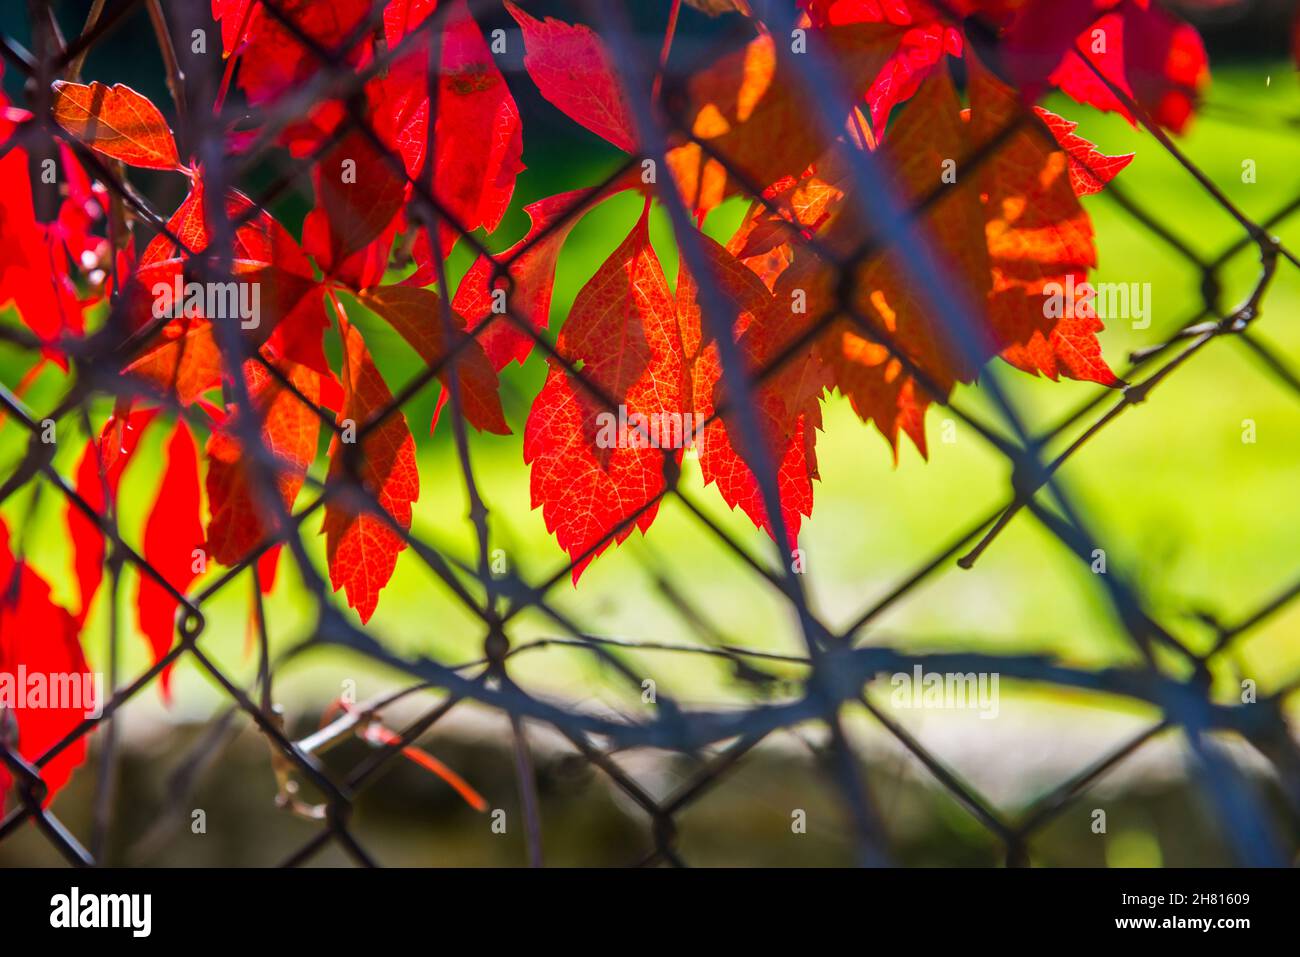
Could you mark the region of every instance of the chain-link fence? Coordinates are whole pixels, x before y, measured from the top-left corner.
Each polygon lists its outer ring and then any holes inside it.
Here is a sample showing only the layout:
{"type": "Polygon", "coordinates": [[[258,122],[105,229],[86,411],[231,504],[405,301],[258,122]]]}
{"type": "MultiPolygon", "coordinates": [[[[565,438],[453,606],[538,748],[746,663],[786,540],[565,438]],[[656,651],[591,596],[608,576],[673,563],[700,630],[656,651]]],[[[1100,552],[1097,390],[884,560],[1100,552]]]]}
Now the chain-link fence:
{"type": "MultiPolygon", "coordinates": [[[[353,833],[353,804],[406,749],[456,709],[485,708],[509,718],[530,863],[542,861],[543,829],[526,727],[549,727],[643,811],[651,851],[640,863],[685,864],[677,844],[677,818],[765,740],[790,729],[813,726],[825,733],[827,764],[863,863],[890,862],[891,839],[845,725],[845,711],[864,709],[1003,845],[1007,864],[1031,864],[1029,841],[1108,773],[1165,733],[1182,735],[1230,846],[1245,864],[1281,863],[1292,857],[1300,812],[1300,757],[1283,712],[1292,685],[1266,689],[1251,703],[1226,703],[1211,696],[1211,664],[1300,595],[1300,566],[1279,569],[1274,597],[1224,620],[1206,618],[1218,639],[1200,654],[1152,612],[1139,584],[1114,565],[1096,579],[1138,654],[1138,666],[1087,670],[1032,656],[968,652],[919,654],[895,648],[873,626],[885,612],[937,576],[961,574],[1016,520],[1038,522],[1087,565],[1096,559],[1087,515],[1057,478],[1062,466],[1089,449],[1093,438],[1140,403],[1159,400],[1159,388],[1204,350],[1246,347],[1300,401],[1300,380],[1290,361],[1256,336],[1256,322],[1278,273],[1300,263],[1272,231],[1300,209],[1300,196],[1258,223],[1245,214],[1127,94],[1098,74],[1150,134],[1147,148],[1168,151],[1186,178],[1187,202],[1215,204],[1237,224],[1217,257],[1205,259],[1182,240],[1170,214],[1112,183],[1107,199],[1199,275],[1202,305],[1122,370],[1123,389],[1104,389],[1045,431],[1032,431],[995,377],[984,386],[997,420],[962,409],[847,294],[757,369],[748,364],[730,331],[737,310],[712,275],[692,215],[672,177],[660,177],[654,194],[669,215],[684,266],[697,278],[706,334],[717,343],[729,407],[718,409],[747,449],[776,541],[787,541],[775,472],[756,413],[755,391],[837,322],[889,350],[918,384],[1009,462],[1013,479],[1002,506],[964,527],[843,629],[821,622],[780,548],[765,556],[723,528],[681,483],[677,459],[665,451],[665,488],[583,554],[535,581],[492,567],[488,515],[492,504],[480,494],[457,376],[447,376],[448,409],[478,551],[476,563],[445,552],[392,521],[363,481],[365,441],[343,469],[307,483],[309,501],[289,515],[272,487],[278,464],[253,416],[235,420],[240,444],[278,533],[190,594],[182,595],[116,529],[114,515],[80,496],[39,437],[47,421],[88,428],[94,403],[131,392],[121,369],[141,340],[112,316],[98,332],[62,343],[76,371],[67,395],[51,409],[31,409],[9,384],[0,390],[7,428],[31,432],[27,454],[6,466],[0,502],[35,482],[55,490],[99,527],[107,541],[110,593],[129,565],[179,598],[178,640],[162,659],[139,675],[112,675],[101,718],[90,718],[33,761],[0,735],[0,754],[15,782],[0,839],[34,826],[73,864],[94,864],[98,857],[47,806],[42,770],[74,743],[93,735],[101,774],[118,759],[114,722],[123,708],[182,658],[206,672],[231,700],[231,717],[252,722],[272,745],[283,804],[319,822],[319,832],[284,863],[306,864],[333,841],[361,865],[377,863],[353,833]],[[1160,709],[1161,719],[1096,762],[1081,768],[1013,818],[993,804],[865,694],[869,683],[920,666],[925,672],[994,674],[1023,683],[1131,699],[1160,709]],[[756,590],[775,590],[796,614],[804,648],[784,654],[718,640],[697,645],[605,636],[598,621],[575,621],[552,597],[578,567],[668,498],[679,501],[703,535],[734,553],[756,590]],[[478,620],[482,657],[466,664],[398,655],[339,608],[305,547],[304,524],[330,501],[353,501],[381,520],[478,620]],[[556,644],[598,657],[640,697],[644,676],[625,660],[632,649],[727,662],[742,687],[759,688],[772,664],[801,675],[784,693],[752,696],[748,708],[688,709],[660,682],[647,717],[610,715],[533,693],[511,671],[519,658],[556,644]],[[259,557],[282,545],[319,617],[308,639],[274,654],[263,618],[258,619],[259,674],[246,687],[204,651],[205,617],[216,595],[257,582],[259,557]],[[275,703],[275,677],[308,650],[329,646],[366,656],[415,682],[343,712],[318,733],[295,741],[275,703]],[[331,742],[372,727],[382,712],[417,692],[439,693],[439,700],[343,775],[329,771],[317,753],[331,742]],[[690,755],[698,769],[669,797],[655,796],[616,757],[636,748],[690,755]],[[1259,258],[1258,280],[1243,303],[1225,306],[1219,278],[1227,262],[1244,253],[1259,258]],[[1225,733],[1245,740],[1270,763],[1282,812],[1259,777],[1243,769],[1221,744],[1225,733]],[[553,638],[514,641],[511,627],[524,612],[541,613],[556,629],[553,638]]],[[[32,0],[32,50],[4,36],[5,68],[27,78],[31,118],[17,125],[10,142],[41,158],[63,143],[105,188],[117,219],[165,235],[211,277],[229,276],[237,219],[217,214],[210,248],[194,253],[119,168],[65,133],[50,119],[50,84],[77,74],[87,52],[143,5],[148,10],[169,71],[179,133],[203,164],[208,196],[219,197],[274,145],[277,134],[319,100],[334,99],[347,113],[335,132],[258,194],[246,218],[305,185],[316,162],[347,134],[385,149],[357,92],[404,51],[384,48],[360,68],[352,51],[373,36],[386,5],[378,3],[336,48],[324,48],[300,22],[301,5],[260,0],[261,9],[320,62],[311,79],[257,110],[256,135],[242,153],[227,155],[227,117],[198,107],[219,98],[221,61],[190,56],[170,39],[214,28],[205,3],[96,2],[79,37],[63,38],[47,1],[32,0]]],[[[709,140],[696,136],[683,110],[688,79],[754,26],[741,15],[665,67],[658,44],[632,29],[623,4],[592,2],[580,6],[618,65],[640,140],[626,165],[496,264],[497,276],[511,283],[510,265],[582,213],[594,198],[649,159],[663,168],[670,143],[693,142],[775,218],[790,214],[709,140]]],[[[905,208],[879,152],[849,150],[853,192],[873,232],[851,255],[820,250],[845,275],[886,254],[978,366],[983,358],[975,324],[915,224],[946,187],[905,208]]],[[[470,339],[509,323],[606,409],[619,406],[509,300],[508,309],[462,335],[443,357],[397,391],[391,407],[360,426],[361,439],[439,379],[470,339]]],[[[805,56],[779,41],[772,49],[806,88],[811,122],[835,138],[851,110],[831,57],[811,39],[805,56]]],[[[412,183],[407,217],[416,229],[452,229],[475,254],[490,255],[478,234],[463,228],[437,197],[428,171],[412,180],[397,156],[388,156],[393,173],[412,183]]],[[[232,403],[252,409],[240,369],[259,362],[337,435],[338,422],[231,331],[222,342],[232,403]]],[[[1027,109],[959,166],[967,174],[994,160],[1015,132],[1051,135],[1027,109]]],[[[751,4],[774,38],[797,28],[793,4],[751,4]]],[[[662,579],[659,587],[687,620],[708,622],[710,615],[662,579]]],[[[37,357],[44,343],[14,326],[3,327],[4,341],[37,357]]],[[[92,850],[112,823],[111,794],[96,811],[92,850]]],[[[404,42],[439,29],[450,5],[442,4],[404,42]]],[[[476,16],[500,16],[495,0],[469,4],[476,16]]],[[[446,286],[439,242],[432,242],[436,271],[446,286]]],[[[677,19],[679,4],[664,2],[664,16],[677,19]]],[[[111,611],[114,648],[121,626],[111,611]]]]}

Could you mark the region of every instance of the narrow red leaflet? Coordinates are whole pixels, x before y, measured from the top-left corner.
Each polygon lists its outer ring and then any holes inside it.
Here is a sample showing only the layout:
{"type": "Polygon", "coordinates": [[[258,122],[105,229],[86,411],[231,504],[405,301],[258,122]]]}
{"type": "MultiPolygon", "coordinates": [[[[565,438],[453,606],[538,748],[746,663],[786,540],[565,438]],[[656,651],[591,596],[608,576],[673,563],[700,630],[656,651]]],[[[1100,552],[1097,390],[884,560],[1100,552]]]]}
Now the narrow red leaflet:
{"type": "MultiPolygon", "coordinates": [[[[444,0],[450,8],[444,12],[438,91],[434,188],[435,196],[465,231],[496,229],[511,201],[517,176],[522,170],[522,127],[517,107],[465,0],[444,0]]],[[[444,254],[450,250],[450,240],[442,239],[444,254]]],[[[417,77],[424,84],[423,68],[417,77]]]]}
{"type": "MultiPolygon", "coordinates": [[[[3,709],[6,721],[16,720],[17,739],[5,743],[32,764],[79,726],[87,716],[94,714],[100,688],[85,659],[79,639],[80,626],[74,616],[53,602],[48,584],[10,549],[8,530],[0,520],[0,672],[11,676],[15,684],[20,670],[29,676],[45,676],[45,682],[22,687],[21,700],[3,709]],[[56,683],[70,692],[55,699],[51,685],[56,683]]],[[[48,805],[86,756],[86,739],[84,735],[67,746],[39,770],[47,791],[44,803],[48,805]]],[[[13,782],[6,766],[0,762],[0,800],[13,782]]]]}
{"type": "Polygon", "coordinates": [[[275,545],[263,552],[257,563],[261,591],[263,595],[269,595],[273,591],[277,577],[280,556],[283,550],[283,545],[275,545]]]}
{"type": "Polygon", "coordinates": [[[522,30],[526,49],[525,68],[544,97],[574,121],[628,153],[636,152],[635,124],[617,73],[600,37],[586,25],[572,25],[550,17],[541,22],[507,0],[506,6],[522,30]]]}
{"type": "Polygon", "coordinates": [[[134,166],[164,170],[181,168],[175,141],[163,115],[151,101],[121,83],[110,87],[98,82],[87,85],[59,80],[53,83],[54,96],[52,110],[55,121],[68,133],[86,145],[110,157],[134,166]]]}
{"type": "MultiPolygon", "coordinates": [[[[134,453],[146,428],[156,414],[153,409],[130,411],[119,407],[105,424],[98,438],[88,440],[78,464],[74,481],[74,490],[100,517],[105,515],[105,485],[111,500],[115,499],[122,474],[134,453]]],[[[84,623],[102,579],[105,548],[105,538],[98,525],[75,504],[69,501],[66,513],[68,532],[73,545],[73,566],[80,597],[80,608],[76,617],[78,628],[84,623]]]]}
{"type": "MultiPolygon", "coordinates": [[[[364,624],[371,618],[377,605],[379,593],[392,576],[399,553],[407,547],[405,542],[381,517],[336,498],[326,505],[323,525],[331,584],[337,592],[341,588],[364,624]]],[[[369,495],[399,528],[410,530],[413,503],[420,493],[414,442],[402,412],[394,411],[361,442],[360,487],[350,487],[354,494],[369,495]]],[[[365,425],[392,404],[392,396],[368,353],[362,336],[340,313],[339,324],[344,343],[343,406],[338,419],[340,426],[358,436],[365,425]]],[[[344,441],[336,434],[330,448],[330,480],[346,480],[344,441]]]]}
{"type": "MultiPolygon", "coordinates": [[[[144,525],[143,556],[150,566],[182,595],[202,571],[207,559],[201,550],[205,540],[200,514],[200,490],[196,446],[183,419],[178,418],[167,447],[167,461],[154,504],[144,525]]],[[[140,572],[136,601],[138,626],[150,645],[155,664],[171,649],[176,630],[175,617],[179,602],[151,576],[140,572]]],[[[170,700],[170,664],[160,675],[160,687],[164,700],[170,700]]]]}
{"type": "Polygon", "coordinates": [[[83,311],[88,303],[81,301],[69,270],[63,244],[54,227],[37,221],[28,169],[30,157],[24,149],[16,147],[0,158],[0,181],[6,185],[0,192],[0,226],[3,230],[3,240],[0,244],[0,307],[13,303],[26,327],[41,341],[50,344],[41,350],[44,356],[66,370],[68,362],[62,351],[53,344],[62,334],[81,334],[84,325],[83,311]]]}
{"type": "Polygon", "coordinates": [[[223,58],[228,58],[244,40],[251,22],[250,18],[255,8],[256,0],[212,0],[211,7],[212,17],[221,24],[223,47],[223,58]]]}
{"type": "MultiPolygon", "coordinates": [[[[243,450],[233,431],[236,422],[228,417],[212,432],[205,449],[209,464],[206,480],[210,517],[205,548],[211,559],[228,566],[238,562],[270,535],[285,533],[252,485],[243,450]]],[[[257,363],[246,363],[244,373],[254,411],[262,419],[261,438],[266,450],[279,464],[274,470],[277,490],[285,509],[291,509],[315,456],[322,422],[317,413],[257,363]]],[[[320,402],[323,379],[312,370],[286,359],[275,363],[280,372],[309,403],[320,402]]]]}
{"type": "Polygon", "coordinates": [[[437,0],[389,0],[384,9],[383,17],[386,42],[391,50],[408,34],[416,29],[437,8],[437,0]]]}
{"type": "Polygon", "coordinates": [[[553,358],[547,379],[531,409],[525,430],[524,459],[531,467],[532,507],[542,507],[545,524],[574,562],[572,576],[575,583],[590,561],[612,543],[624,541],[636,526],[644,532],[653,521],[664,485],[665,456],[678,457],[688,408],[687,373],[674,302],[648,236],[648,205],[629,235],[579,293],[557,340],[557,352],[570,363],[581,363],[581,376],[575,379],[553,358]],[[609,408],[582,381],[588,381],[619,408],[609,408]],[[677,443],[662,441],[676,426],[677,443]]]}

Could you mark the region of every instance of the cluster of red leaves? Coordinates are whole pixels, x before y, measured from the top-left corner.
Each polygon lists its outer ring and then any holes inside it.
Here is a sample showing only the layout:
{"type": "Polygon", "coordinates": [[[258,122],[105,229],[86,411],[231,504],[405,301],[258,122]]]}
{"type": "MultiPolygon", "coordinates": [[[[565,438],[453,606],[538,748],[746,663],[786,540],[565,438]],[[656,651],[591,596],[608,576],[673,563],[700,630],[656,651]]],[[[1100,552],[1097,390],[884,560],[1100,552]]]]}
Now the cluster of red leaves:
{"type": "MultiPolygon", "coordinates": [[[[202,448],[178,416],[166,440],[166,465],[144,527],[141,552],[170,587],[141,575],[137,593],[138,625],[158,661],[174,646],[177,602],[208,564],[236,565],[256,553],[264,588],[272,581],[284,524],[320,451],[324,410],[336,418],[326,482],[357,477],[375,502],[368,510],[347,495],[329,498],[322,525],[331,583],[366,622],[394,569],[420,488],[414,438],[344,301],[350,298],[386,321],[439,376],[476,430],[507,435],[497,373],[529,356],[537,339],[494,313],[497,289],[508,288],[511,313],[539,332],[548,327],[556,262],[573,226],[592,206],[629,187],[645,193],[644,212],[573,302],[523,432],[533,502],[579,573],[610,544],[650,525],[682,452],[633,439],[608,449],[596,441],[598,417],[615,402],[632,415],[706,422],[695,443],[703,479],[774,535],[754,469],[761,458],[774,464],[784,526],[793,542],[812,506],[822,398],[835,389],[897,449],[903,433],[925,454],[924,410],[996,356],[1029,373],[1115,384],[1088,315],[1044,316],[1043,293],[1050,283],[1083,282],[1097,262],[1091,223],[1078,198],[1101,189],[1132,157],[1107,157],[1074,133],[1074,123],[1031,105],[1050,86],[1087,105],[1183,130],[1208,75],[1197,33],[1150,0],[803,0],[800,25],[859,103],[835,138],[823,135],[799,61],[756,19],[751,42],[689,77],[676,98],[666,171],[700,223],[727,197],[763,191],[725,245],[698,233],[708,277],[681,266],[671,289],[649,235],[649,213],[663,185],[628,176],[596,194],[582,187],[526,205],[530,231],[497,260],[478,259],[453,290],[437,290],[440,263],[466,232],[497,230],[524,166],[522,117],[467,0],[392,0],[373,11],[369,0],[280,0],[274,13],[256,0],[212,0],[227,67],[222,99],[234,84],[252,108],[272,106],[320,74],[323,50],[368,77],[354,97],[322,100],[271,137],[294,157],[311,159],[314,203],[298,238],[241,191],[205,200],[205,171],[183,157],[160,109],[128,87],[56,82],[51,117],[61,131],[58,215],[43,220],[33,204],[34,163],[17,138],[33,117],[1,102],[0,305],[12,303],[51,361],[66,369],[65,344],[84,334],[86,312],[110,296],[130,348],[119,370],[139,387],[84,446],[74,489],[99,518],[111,515],[123,471],[163,408],[185,408],[208,432],[202,448]],[[899,201],[918,210],[914,226],[971,316],[976,348],[953,338],[954,317],[937,317],[889,253],[857,258],[846,286],[834,261],[869,247],[873,234],[848,174],[853,151],[874,151],[899,201]],[[141,252],[130,230],[110,249],[103,226],[110,203],[68,144],[89,148],[107,162],[186,176],[189,194],[141,252]],[[208,250],[231,253],[230,272],[261,290],[260,325],[236,331],[199,309],[155,319],[153,289],[185,280],[206,264],[208,250]],[[765,449],[743,450],[718,344],[700,306],[702,281],[729,302],[735,350],[754,377],[752,409],[765,449]],[[416,267],[401,283],[387,280],[399,236],[416,267]],[[326,360],[325,335],[334,328],[344,345],[339,369],[326,360]],[[949,74],[948,58],[965,60],[966,106],[949,74]],[[258,468],[270,470],[281,508],[258,492],[258,468]],[[257,432],[272,460],[258,464],[242,444],[257,432]],[[251,360],[228,354],[236,335],[251,360]]],[[[606,41],[590,27],[537,16],[502,0],[520,30],[526,71],[542,96],[576,123],[634,157],[641,147],[633,109],[606,41]]],[[[80,604],[75,615],[51,604],[46,586],[4,547],[0,666],[37,662],[84,669],[77,638],[101,582],[106,540],[99,524],[73,506],[67,511],[80,604]]],[[[55,714],[20,718],[20,752],[33,756],[72,726],[55,714]]],[[[245,124],[229,131],[230,152],[244,151],[262,132],[245,124]]],[[[45,773],[55,787],[81,747],[66,748],[45,773]]],[[[705,3],[708,10],[750,17],[746,2],[705,3]]]]}

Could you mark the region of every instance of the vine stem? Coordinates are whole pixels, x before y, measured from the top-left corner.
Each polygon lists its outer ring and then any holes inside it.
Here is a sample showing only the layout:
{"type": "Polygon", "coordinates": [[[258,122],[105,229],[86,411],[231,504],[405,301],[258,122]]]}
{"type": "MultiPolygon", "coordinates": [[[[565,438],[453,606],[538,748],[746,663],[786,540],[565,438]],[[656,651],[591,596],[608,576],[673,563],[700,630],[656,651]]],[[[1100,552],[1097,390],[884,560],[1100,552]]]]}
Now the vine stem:
{"type": "Polygon", "coordinates": [[[178,126],[183,130],[187,127],[184,75],[178,61],[174,44],[170,34],[160,0],[148,0],[147,7],[151,23],[155,33],[166,71],[166,82],[177,111],[178,126]]]}
{"type": "Polygon", "coordinates": [[[659,102],[663,79],[677,24],[682,0],[672,0],[663,43],[660,54],[658,66],[653,81],[651,98],[653,102],[659,102]]]}
{"type": "MultiPolygon", "coordinates": [[[[105,0],[93,0],[82,31],[82,35],[89,33],[95,26],[102,14],[105,4],[105,0]]],[[[89,46],[77,54],[70,64],[67,73],[67,78],[71,81],[75,82],[79,81],[84,62],[89,50],[89,46]]]]}

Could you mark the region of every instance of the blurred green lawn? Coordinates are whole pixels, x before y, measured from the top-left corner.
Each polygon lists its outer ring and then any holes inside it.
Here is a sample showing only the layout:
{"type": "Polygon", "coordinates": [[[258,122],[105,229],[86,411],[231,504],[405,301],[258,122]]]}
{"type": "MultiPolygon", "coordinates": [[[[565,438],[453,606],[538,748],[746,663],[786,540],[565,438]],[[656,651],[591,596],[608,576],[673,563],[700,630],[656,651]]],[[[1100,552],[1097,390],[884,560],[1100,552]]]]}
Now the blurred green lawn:
{"type": "MultiPolygon", "coordinates": [[[[1228,338],[1212,344],[1091,442],[1060,474],[1113,572],[1139,583],[1155,615],[1199,648],[1214,638],[1190,613],[1209,610],[1232,624],[1300,577],[1295,498],[1300,474],[1300,401],[1244,347],[1228,338]],[[1257,423],[1257,442],[1241,441],[1246,418],[1257,423]]],[[[836,396],[826,404],[815,512],[802,536],[811,606],[824,621],[841,628],[1010,495],[1006,461],[960,422],[952,445],[939,440],[945,408],[929,413],[930,462],[906,446],[896,467],[885,442],[836,396]]],[[[1023,513],[969,572],[948,564],[858,635],[859,640],[908,648],[1043,652],[1088,667],[1134,659],[1095,575],[1023,513]]],[[[699,642],[702,637],[656,588],[648,569],[665,577],[729,642],[796,653],[802,646],[789,604],[671,497],[647,537],[637,534],[595,561],[576,590],[565,576],[549,594],[556,607],[594,633],[640,640],[699,642]]],[[[1300,115],[1300,87],[1289,64],[1272,69],[1219,69],[1211,100],[1181,147],[1247,213],[1260,221],[1300,195],[1300,159],[1294,123],[1300,115]],[[1257,183],[1241,182],[1244,159],[1256,160],[1257,183]]],[[[546,371],[537,356],[503,379],[513,437],[471,436],[474,473],[488,506],[493,540],[529,582],[550,578],[566,561],[531,505],[520,443],[528,405],[546,371]]],[[[1063,101],[1051,103],[1108,153],[1138,153],[1119,181],[1133,198],[1203,257],[1212,258],[1244,233],[1154,140],[1117,119],[1063,101]]],[[[1199,309],[1199,272],[1103,195],[1089,200],[1102,261],[1096,280],[1152,283],[1155,319],[1144,332],[1116,322],[1101,336],[1105,355],[1118,371],[1130,350],[1158,343],[1199,309]]],[[[456,662],[480,657],[484,630],[416,556],[406,552],[380,602],[371,629],[393,650],[456,662]]],[[[477,553],[448,419],[427,439],[436,385],[406,409],[421,450],[421,488],[412,533],[472,565],[477,553]]],[[[1,510],[12,532],[25,524],[28,555],[69,607],[77,606],[60,495],[49,487],[14,495],[1,510]]],[[[558,328],[580,286],[628,232],[640,201],[624,195],[602,205],[575,230],[560,259],[551,328],[558,328]]],[[[1299,602],[1252,631],[1217,671],[1220,694],[1232,695],[1238,671],[1267,691],[1300,672],[1299,602]]],[[[277,698],[303,705],[336,695],[342,678],[358,679],[363,697],[403,680],[353,657],[333,652],[302,659],[277,679],[277,698]]],[[[613,696],[608,669],[581,652],[547,651],[519,658],[515,674],[529,686],[580,699],[613,696]]],[[[251,585],[245,575],[207,606],[203,647],[232,672],[252,678],[256,661],[246,654],[251,585]]],[[[1096,386],[1034,379],[995,362],[992,370],[1032,429],[1042,429],[1095,394],[1096,386]]],[[[719,702],[735,692],[725,664],[645,653],[626,657],[682,700],[719,702]]],[[[1294,367],[1300,367],[1300,272],[1283,263],[1254,331],[1294,367]]],[[[618,159],[593,149],[587,162],[533,151],[516,195],[524,201],[598,180],[618,159]]],[[[119,506],[128,539],[136,542],[160,474],[162,429],[156,428],[126,474],[119,506]]],[[[276,649],[308,634],[312,611],[286,558],[267,608],[276,649]]],[[[775,562],[775,548],[741,513],[731,513],[688,458],[685,492],[752,553],[775,562]]],[[[419,372],[418,360],[396,335],[354,306],[353,311],[393,392],[419,372]]],[[[175,716],[205,715],[225,696],[186,661],[176,672],[175,716]]],[[[1249,247],[1226,271],[1225,305],[1241,300],[1259,266],[1249,247]]],[[[86,634],[92,661],[105,662],[106,598],[102,590],[86,634]]],[[[49,369],[26,397],[38,414],[54,405],[65,384],[49,369]]],[[[564,633],[542,614],[526,613],[514,623],[512,641],[564,633]]],[[[21,456],[26,436],[9,423],[0,434],[0,473],[21,456]]],[[[652,234],[671,282],[677,260],[663,216],[657,211],[652,234]]],[[[954,399],[989,422],[997,417],[980,387],[961,387],[954,399]]],[[[734,200],[709,219],[709,232],[725,240],[744,211],[734,200]]],[[[63,432],[56,465],[69,476],[85,439],[63,432]]],[[[0,346],[0,375],[12,387],[24,371],[21,356],[0,346]]],[[[524,218],[516,209],[490,242],[501,249],[523,233],[524,218]]],[[[125,642],[124,676],[148,664],[143,641],[125,642]]],[[[324,566],[318,518],[306,523],[312,554],[324,566]]],[[[1295,249],[1300,249],[1299,215],[1276,230],[1295,249]]],[[[133,629],[134,578],[128,575],[120,600],[133,629]]],[[[458,250],[453,276],[469,264],[458,250]]],[[[159,708],[156,694],[139,707],[159,708]]]]}

